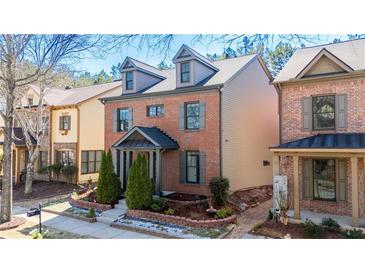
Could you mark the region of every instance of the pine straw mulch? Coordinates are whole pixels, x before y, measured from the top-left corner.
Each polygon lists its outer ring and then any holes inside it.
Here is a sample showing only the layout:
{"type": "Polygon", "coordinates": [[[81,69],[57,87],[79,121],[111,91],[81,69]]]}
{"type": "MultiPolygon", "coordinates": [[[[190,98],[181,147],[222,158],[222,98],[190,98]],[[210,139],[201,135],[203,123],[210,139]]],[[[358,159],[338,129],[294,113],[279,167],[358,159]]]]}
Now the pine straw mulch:
{"type": "Polygon", "coordinates": [[[11,221],[0,224],[0,231],[8,230],[13,229],[17,227],[26,223],[26,218],[16,216],[12,216],[11,221]]]}
{"type": "Polygon", "coordinates": [[[25,187],[24,184],[18,184],[14,186],[13,193],[13,198],[15,202],[19,202],[28,200],[37,199],[48,198],[66,194],[70,194],[75,190],[81,189],[79,185],[62,182],[54,182],[42,181],[34,180],[32,188],[32,193],[25,195],[24,192],[25,187]]]}
{"type": "MultiPolygon", "coordinates": [[[[297,224],[289,223],[285,225],[279,222],[276,222],[272,220],[266,220],[264,223],[253,228],[249,233],[251,234],[263,236],[276,239],[282,239],[287,238],[289,234],[291,239],[306,239],[303,232],[303,227],[301,224],[297,224]]],[[[340,239],[341,235],[340,233],[327,230],[324,230],[323,235],[322,233],[321,239],[340,239]]]]}

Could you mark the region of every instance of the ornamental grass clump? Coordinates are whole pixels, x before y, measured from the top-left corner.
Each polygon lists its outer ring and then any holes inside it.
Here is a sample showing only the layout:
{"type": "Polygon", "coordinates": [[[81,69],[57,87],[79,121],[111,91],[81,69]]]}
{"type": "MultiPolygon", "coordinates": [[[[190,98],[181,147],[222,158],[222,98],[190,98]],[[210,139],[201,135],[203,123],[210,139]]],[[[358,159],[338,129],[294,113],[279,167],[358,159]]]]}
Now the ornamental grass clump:
{"type": "Polygon", "coordinates": [[[126,203],[129,209],[147,209],[151,208],[152,201],[153,191],[152,192],[153,186],[151,180],[148,175],[147,162],[146,157],[138,153],[136,161],[134,160],[129,172],[126,193],[126,203]]]}

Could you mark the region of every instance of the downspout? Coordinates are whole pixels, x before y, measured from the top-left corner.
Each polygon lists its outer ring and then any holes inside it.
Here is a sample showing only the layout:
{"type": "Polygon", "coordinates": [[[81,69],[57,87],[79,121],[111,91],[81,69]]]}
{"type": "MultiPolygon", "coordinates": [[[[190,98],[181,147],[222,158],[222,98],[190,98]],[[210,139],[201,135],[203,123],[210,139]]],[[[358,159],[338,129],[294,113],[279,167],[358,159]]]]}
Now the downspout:
{"type": "Polygon", "coordinates": [[[79,164],[79,161],[81,158],[79,154],[80,153],[81,155],[80,148],[80,110],[78,105],[76,105],[77,113],[77,134],[76,151],[76,164],[78,168],[76,181],[76,185],[79,182],[81,170],[81,161],[79,164]]]}
{"type": "Polygon", "coordinates": [[[218,88],[219,94],[219,131],[219,156],[220,162],[219,160],[220,165],[219,170],[220,177],[224,176],[223,175],[223,161],[222,154],[223,156],[222,138],[223,131],[222,126],[222,96],[223,86],[219,86],[218,88]]]}

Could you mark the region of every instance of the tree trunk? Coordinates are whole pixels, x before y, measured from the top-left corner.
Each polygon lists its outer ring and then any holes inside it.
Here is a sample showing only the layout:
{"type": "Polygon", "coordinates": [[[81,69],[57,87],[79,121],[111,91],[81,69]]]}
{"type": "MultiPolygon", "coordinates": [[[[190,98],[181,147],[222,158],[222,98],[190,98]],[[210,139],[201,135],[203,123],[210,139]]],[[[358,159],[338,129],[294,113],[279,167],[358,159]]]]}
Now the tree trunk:
{"type": "Polygon", "coordinates": [[[29,194],[32,193],[32,188],[33,176],[34,164],[29,161],[27,165],[27,169],[25,187],[25,194],[29,194]]]}
{"type": "Polygon", "coordinates": [[[3,154],[4,154],[3,172],[2,191],[1,203],[0,212],[0,223],[8,222],[11,220],[12,204],[12,187],[13,183],[12,172],[12,142],[13,138],[12,134],[13,122],[13,104],[11,100],[9,95],[7,99],[6,115],[4,131],[4,144],[3,146],[4,150],[3,154]]]}

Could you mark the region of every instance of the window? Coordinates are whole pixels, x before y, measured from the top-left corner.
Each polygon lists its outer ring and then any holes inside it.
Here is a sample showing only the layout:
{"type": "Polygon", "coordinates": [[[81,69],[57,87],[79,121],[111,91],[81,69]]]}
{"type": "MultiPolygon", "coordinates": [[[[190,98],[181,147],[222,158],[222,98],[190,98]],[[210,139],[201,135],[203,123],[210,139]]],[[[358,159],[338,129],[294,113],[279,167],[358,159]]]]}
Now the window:
{"type": "Polygon", "coordinates": [[[200,113],[199,102],[194,102],[192,103],[186,103],[185,106],[185,128],[188,129],[199,129],[200,125],[199,120],[200,122],[200,113]]]}
{"type": "Polygon", "coordinates": [[[187,182],[190,183],[195,184],[199,184],[199,152],[195,151],[187,151],[186,154],[186,174],[187,182]]]}
{"type": "Polygon", "coordinates": [[[39,154],[39,168],[43,168],[47,166],[48,164],[48,152],[46,151],[40,151],[39,154]]]}
{"type": "Polygon", "coordinates": [[[134,84],[133,86],[134,79],[133,72],[126,72],[126,90],[133,90],[134,86],[133,88],[134,84]]]}
{"type": "Polygon", "coordinates": [[[99,171],[101,160],[102,155],[102,151],[101,150],[99,151],[82,151],[81,154],[81,172],[82,174],[95,173],[99,171]]]}
{"type": "Polygon", "coordinates": [[[147,116],[150,117],[156,117],[163,116],[164,112],[164,105],[149,105],[151,106],[147,106],[147,116]]]}
{"type": "Polygon", "coordinates": [[[60,116],[59,119],[59,129],[62,130],[70,130],[71,128],[71,116],[60,116]]]}
{"type": "Polygon", "coordinates": [[[185,63],[181,63],[181,83],[186,83],[190,82],[190,63],[188,62],[183,62],[185,63]]]}
{"type": "Polygon", "coordinates": [[[46,117],[42,117],[42,122],[44,126],[44,134],[46,137],[49,133],[49,118],[48,116],[46,117]]]}
{"type": "Polygon", "coordinates": [[[314,186],[313,191],[313,195],[314,199],[323,200],[336,200],[336,184],[335,159],[314,159],[313,162],[313,182],[314,186]]]}
{"type": "Polygon", "coordinates": [[[312,98],[313,121],[313,129],[316,130],[328,130],[335,129],[335,97],[336,96],[333,95],[329,96],[317,96],[312,98]]]}
{"type": "Polygon", "coordinates": [[[129,109],[127,108],[121,108],[123,109],[119,109],[119,131],[128,131],[129,129],[129,124],[130,116],[129,109]]]}
{"type": "Polygon", "coordinates": [[[73,165],[74,163],[74,151],[70,150],[64,150],[60,151],[57,151],[56,157],[56,162],[61,164],[64,165],[73,165]]]}

